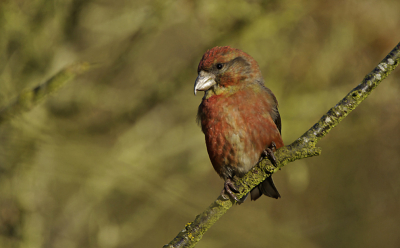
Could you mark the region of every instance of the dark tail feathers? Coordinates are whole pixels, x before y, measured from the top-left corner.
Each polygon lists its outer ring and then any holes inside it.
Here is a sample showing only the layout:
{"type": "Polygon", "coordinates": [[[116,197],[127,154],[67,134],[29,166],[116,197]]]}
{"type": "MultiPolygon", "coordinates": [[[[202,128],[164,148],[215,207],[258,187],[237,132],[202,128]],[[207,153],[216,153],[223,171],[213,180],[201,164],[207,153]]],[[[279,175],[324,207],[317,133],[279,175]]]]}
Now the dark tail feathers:
{"type": "Polygon", "coordinates": [[[251,200],[256,200],[263,194],[270,197],[277,199],[281,197],[278,191],[273,182],[272,177],[269,177],[251,191],[251,200]]]}

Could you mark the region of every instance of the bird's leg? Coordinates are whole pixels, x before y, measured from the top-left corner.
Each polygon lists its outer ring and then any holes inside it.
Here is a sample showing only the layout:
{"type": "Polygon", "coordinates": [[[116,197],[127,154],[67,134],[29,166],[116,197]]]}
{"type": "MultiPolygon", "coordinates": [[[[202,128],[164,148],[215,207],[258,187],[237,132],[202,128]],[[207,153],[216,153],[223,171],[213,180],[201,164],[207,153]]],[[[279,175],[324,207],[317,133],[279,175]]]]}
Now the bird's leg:
{"type": "Polygon", "coordinates": [[[274,155],[273,149],[274,150],[276,150],[276,146],[275,142],[272,141],[271,146],[266,148],[263,152],[263,155],[268,158],[275,167],[277,167],[277,161],[275,156],[274,155]]]}
{"type": "Polygon", "coordinates": [[[274,141],[272,141],[271,144],[271,149],[275,151],[276,151],[276,145],[274,141]]]}
{"type": "Polygon", "coordinates": [[[231,179],[227,178],[224,184],[224,187],[221,193],[221,196],[225,199],[227,199],[225,195],[225,193],[226,193],[231,196],[234,200],[240,204],[241,202],[242,204],[244,200],[238,199],[234,193],[239,193],[239,192],[231,180],[231,179]]]}

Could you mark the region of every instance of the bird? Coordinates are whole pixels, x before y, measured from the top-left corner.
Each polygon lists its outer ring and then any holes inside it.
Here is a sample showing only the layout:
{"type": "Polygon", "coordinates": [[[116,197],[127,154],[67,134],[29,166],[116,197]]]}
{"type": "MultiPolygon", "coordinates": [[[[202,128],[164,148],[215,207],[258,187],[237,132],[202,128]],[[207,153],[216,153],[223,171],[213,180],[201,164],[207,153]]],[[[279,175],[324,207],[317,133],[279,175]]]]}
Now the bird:
{"type": "MultiPolygon", "coordinates": [[[[239,192],[233,183],[234,177],[242,177],[262,159],[267,156],[276,166],[274,151],[284,146],[281,134],[281,119],[278,109],[278,101],[270,89],[265,86],[259,65],[251,56],[241,50],[227,46],[217,46],[206,51],[197,67],[198,74],[194,86],[194,95],[199,91],[204,91],[204,95],[198,108],[197,121],[205,136],[205,141],[209,157],[214,169],[225,182],[221,195],[226,199],[225,193],[232,197],[237,203],[241,203],[247,198],[248,194],[240,199],[234,194],[239,192]]],[[[251,200],[257,200],[262,194],[277,199],[281,197],[270,175],[250,192],[251,200]]]]}

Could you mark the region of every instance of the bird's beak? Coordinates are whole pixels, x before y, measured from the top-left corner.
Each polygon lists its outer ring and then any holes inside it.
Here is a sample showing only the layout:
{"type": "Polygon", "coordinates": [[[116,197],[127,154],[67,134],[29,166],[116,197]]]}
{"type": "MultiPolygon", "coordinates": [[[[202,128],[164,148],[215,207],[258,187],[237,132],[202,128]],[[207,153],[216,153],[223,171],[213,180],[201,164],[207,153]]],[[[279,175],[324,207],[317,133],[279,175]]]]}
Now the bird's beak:
{"type": "Polygon", "coordinates": [[[212,87],[212,86],[216,84],[215,77],[215,75],[211,73],[203,71],[200,71],[198,76],[196,79],[194,86],[194,93],[196,96],[197,91],[205,91],[212,87]]]}

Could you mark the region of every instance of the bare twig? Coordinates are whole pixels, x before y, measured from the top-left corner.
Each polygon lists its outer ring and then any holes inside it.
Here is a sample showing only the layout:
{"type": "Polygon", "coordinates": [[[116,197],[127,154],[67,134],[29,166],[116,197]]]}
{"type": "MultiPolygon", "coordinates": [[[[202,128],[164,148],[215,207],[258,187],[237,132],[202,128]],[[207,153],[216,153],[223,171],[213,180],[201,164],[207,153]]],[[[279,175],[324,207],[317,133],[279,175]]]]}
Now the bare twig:
{"type": "Polygon", "coordinates": [[[47,81],[43,83],[32,89],[26,90],[16,97],[17,99],[0,110],[0,124],[9,119],[24,112],[26,112],[30,110],[39,103],[46,97],[57,90],[67,82],[71,80],[76,76],[86,71],[94,65],[85,62],[79,62],[71,65],[65,68],[52,77],[47,81]]]}

